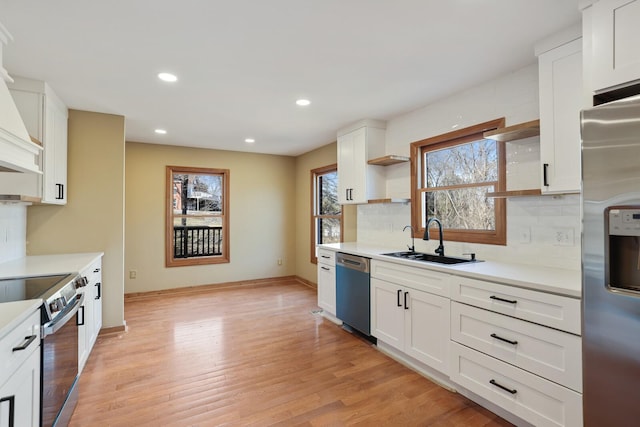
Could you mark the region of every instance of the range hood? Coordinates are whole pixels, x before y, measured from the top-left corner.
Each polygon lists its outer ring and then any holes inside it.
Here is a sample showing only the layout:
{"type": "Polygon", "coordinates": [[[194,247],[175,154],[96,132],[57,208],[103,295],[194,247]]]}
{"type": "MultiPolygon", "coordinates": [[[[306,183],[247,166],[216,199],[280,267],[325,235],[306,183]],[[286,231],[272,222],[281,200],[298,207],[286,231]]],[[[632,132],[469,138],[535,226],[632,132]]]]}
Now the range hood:
{"type": "Polygon", "coordinates": [[[14,39],[0,22],[0,171],[41,173],[37,160],[38,155],[43,148],[32,142],[7,86],[7,82],[13,82],[2,64],[2,51],[4,46],[14,39]]]}

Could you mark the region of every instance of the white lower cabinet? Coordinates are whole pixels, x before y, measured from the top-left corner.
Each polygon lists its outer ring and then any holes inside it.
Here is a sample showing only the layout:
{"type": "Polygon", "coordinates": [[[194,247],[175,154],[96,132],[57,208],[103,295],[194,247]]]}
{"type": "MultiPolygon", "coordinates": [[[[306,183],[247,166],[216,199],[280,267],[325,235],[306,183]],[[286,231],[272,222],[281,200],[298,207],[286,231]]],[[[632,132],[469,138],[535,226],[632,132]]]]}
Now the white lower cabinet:
{"type": "Polygon", "coordinates": [[[335,252],[322,249],[318,249],[317,291],[318,301],[318,306],[332,316],[336,316],[336,281],[335,258],[335,252]]]}
{"type": "Polygon", "coordinates": [[[578,392],[582,392],[581,338],[578,336],[477,308],[455,302],[451,302],[451,339],[508,363],[512,364],[566,386],[578,392]]]}
{"type": "Polygon", "coordinates": [[[448,375],[449,369],[448,351],[449,335],[450,304],[448,298],[392,283],[375,278],[371,278],[371,334],[381,341],[399,350],[434,369],[448,375]]]}
{"type": "Polygon", "coordinates": [[[454,382],[538,427],[549,426],[582,426],[582,398],[581,394],[494,358],[459,344],[451,342],[451,372],[450,377],[454,382]]]}
{"type": "Polygon", "coordinates": [[[87,285],[80,289],[84,292],[85,298],[80,313],[82,323],[79,329],[79,341],[78,352],[79,372],[82,372],[92,349],[96,341],[102,325],[102,287],[101,264],[101,257],[79,274],[87,279],[87,285]]]}
{"type": "Polygon", "coordinates": [[[40,425],[40,313],[39,308],[5,336],[0,339],[0,426],[35,427],[40,425]]]}

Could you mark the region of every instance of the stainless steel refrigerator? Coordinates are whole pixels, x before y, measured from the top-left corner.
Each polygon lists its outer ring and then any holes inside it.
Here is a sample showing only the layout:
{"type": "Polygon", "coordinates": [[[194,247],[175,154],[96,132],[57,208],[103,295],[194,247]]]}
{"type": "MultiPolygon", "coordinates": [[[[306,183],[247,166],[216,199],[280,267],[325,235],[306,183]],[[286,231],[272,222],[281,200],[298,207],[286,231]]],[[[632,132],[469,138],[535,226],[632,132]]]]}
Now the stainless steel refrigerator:
{"type": "Polygon", "coordinates": [[[640,426],[640,155],[640,95],[602,105],[582,112],[583,237],[582,248],[583,292],[583,409],[585,426],[640,426]]]}

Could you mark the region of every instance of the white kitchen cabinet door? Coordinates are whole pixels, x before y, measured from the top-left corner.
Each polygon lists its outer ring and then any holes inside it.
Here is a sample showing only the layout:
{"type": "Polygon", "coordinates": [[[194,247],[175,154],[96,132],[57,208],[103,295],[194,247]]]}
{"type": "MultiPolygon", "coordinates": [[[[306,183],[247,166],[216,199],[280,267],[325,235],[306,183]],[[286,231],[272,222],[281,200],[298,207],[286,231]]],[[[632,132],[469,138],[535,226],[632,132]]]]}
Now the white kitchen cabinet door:
{"type": "Polygon", "coordinates": [[[335,266],[319,263],[318,266],[318,306],[330,314],[334,316],[336,315],[336,275],[335,266]]]}
{"type": "Polygon", "coordinates": [[[9,84],[10,91],[29,134],[42,143],[43,150],[39,158],[39,164],[42,174],[34,174],[26,173],[20,174],[4,172],[0,173],[0,194],[6,194],[27,196],[40,198],[42,203],[65,205],[67,200],[67,145],[68,109],[47,83],[40,81],[16,77],[15,82],[9,84]]]}
{"type": "Polygon", "coordinates": [[[384,152],[384,130],[363,126],[350,132],[338,135],[337,143],[338,173],[338,200],[340,204],[365,204],[371,199],[380,199],[385,197],[385,179],[384,172],[381,166],[369,165],[368,161],[371,156],[377,156],[384,152]]]}
{"type": "Polygon", "coordinates": [[[450,300],[444,297],[411,289],[407,289],[405,312],[405,353],[448,376],[449,368],[450,312],[450,300]]]}
{"type": "Polygon", "coordinates": [[[0,385],[0,426],[32,427],[36,427],[40,425],[40,353],[39,349],[31,353],[31,354],[8,380],[4,384],[0,385]]]}
{"type": "Polygon", "coordinates": [[[608,89],[622,86],[640,79],[640,27],[640,0],[600,0],[593,5],[592,24],[593,62],[593,84],[595,92],[602,92],[608,89]]]}
{"type": "Polygon", "coordinates": [[[102,325],[102,299],[101,258],[79,273],[87,279],[87,285],[81,289],[85,296],[82,308],[80,312],[81,316],[82,324],[79,328],[79,341],[78,352],[79,372],[82,372],[85,365],[95,344],[102,325]]]}
{"type": "Polygon", "coordinates": [[[404,299],[404,295],[405,289],[400,286],[371,277],[371,334],[379,340],[404,352],[404,330],[405,326],[404,299]]]}
{"type": "Polygon", "coordinates": [[[583,86],[582,81],[582,39],[577,39],[541,54],[539,58],[540,133],[540,144],[542,192],[547,194],[579,192],[581,187],[581,157],[580,112],[582,105],[583,86]]]}

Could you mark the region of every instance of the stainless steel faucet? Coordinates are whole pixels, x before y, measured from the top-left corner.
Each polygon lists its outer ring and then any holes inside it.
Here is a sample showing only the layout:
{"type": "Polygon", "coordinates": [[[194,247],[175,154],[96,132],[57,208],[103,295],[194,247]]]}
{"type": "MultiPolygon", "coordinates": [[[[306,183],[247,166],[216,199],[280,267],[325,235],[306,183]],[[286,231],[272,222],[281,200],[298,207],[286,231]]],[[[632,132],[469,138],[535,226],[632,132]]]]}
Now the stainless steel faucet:
{"type": "Polygon", "coordinates": [[[437,255],[444,256],[445,254],[443,242],[443,230],[441,221],[438,218],[434,217],[428,220],[425,229],[423,240],[430,240],[429,231],[430,224],[433,222],[437,223],[439,230],[439,245],[435,252],[437,255]]]}
{"type": "Polygon", "coordinates": [[[411,239],[412,243],[411,246],[407,245],[407,249],[408,248],[410,252],[415,252],[414,235],[414,230],[412,226],[410,225],[408,225],[403,228],[403,233],[408,227],[410,230],[411,235],[411,239]]]}

